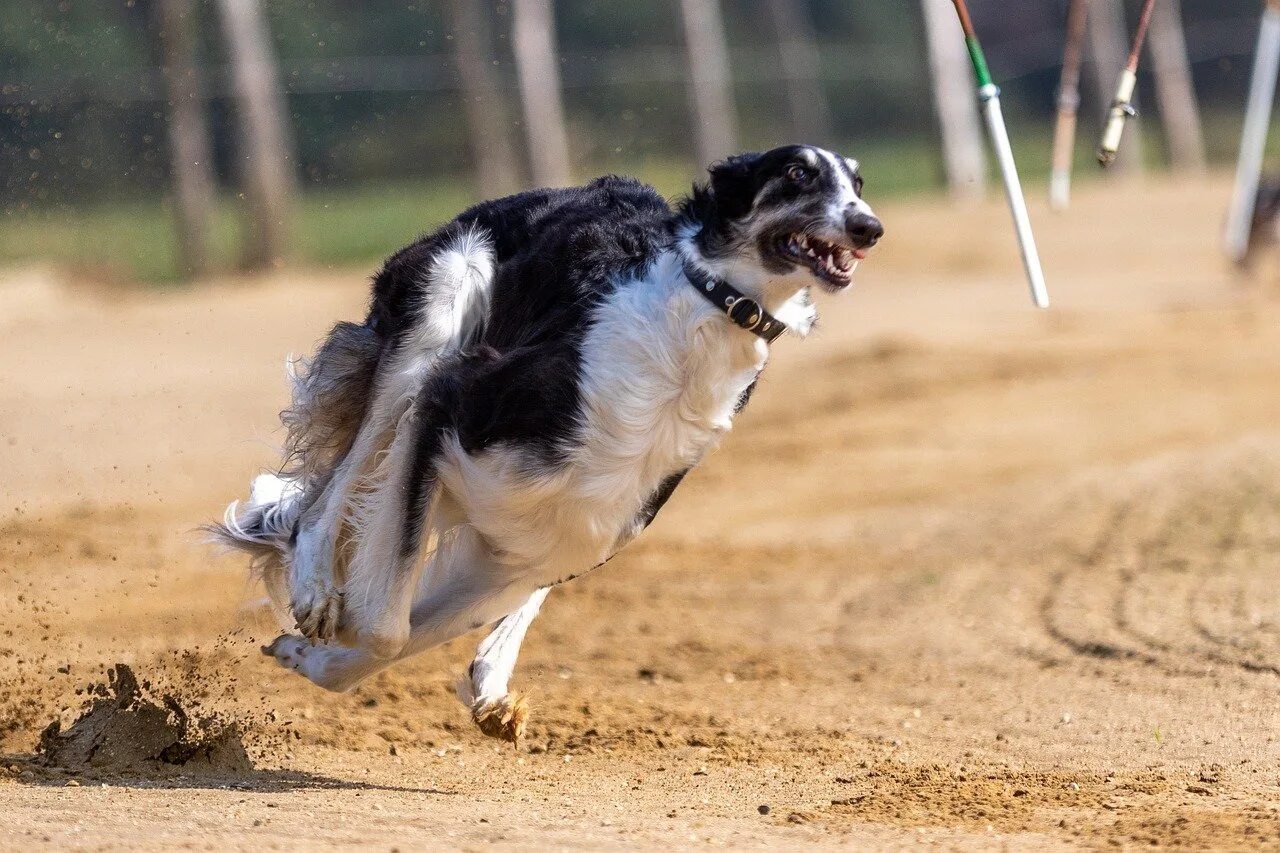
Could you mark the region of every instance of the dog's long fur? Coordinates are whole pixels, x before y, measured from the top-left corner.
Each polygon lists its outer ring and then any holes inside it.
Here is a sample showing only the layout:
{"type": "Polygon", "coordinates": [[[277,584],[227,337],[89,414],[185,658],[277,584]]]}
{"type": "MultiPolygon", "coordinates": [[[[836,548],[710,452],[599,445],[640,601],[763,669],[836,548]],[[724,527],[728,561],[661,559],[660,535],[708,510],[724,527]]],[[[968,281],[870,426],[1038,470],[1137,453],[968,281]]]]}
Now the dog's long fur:
{"type": "Polygon", "coordinates": [[[728,159],[674,212],[650,186],[611,176],[582,187],[534,191],[480,205],[391,257],[375,279],[370,310],[363,324],[338,323],[312,359],[297,366],[292,404],[281,416],[288,430],[282,474],[258,478],[247,506],[232,505],[216,532],[221,540],[252,555],[277,609],[292,614],[303,636],[282,636],[268,651],[321,686],[344,690],[392,661],[499,618],[460,691],[484,731],[515,739],[523,725],[523,703],[506,693],[517,650],[549,587],[602,564],[648,525],[685,475],[732,425],[764,366],[770,349],[761,339],[735,326],[689,284],[687,264],[733,284],[802,335],[813,322],[812,283],[837,291],[848,283],[848,264],[876,242],[883,230],[863,201],[857,164],[817,148],[792,146],[728,159]],[[336,638],[342,646],[311,645],[336,638]]]}

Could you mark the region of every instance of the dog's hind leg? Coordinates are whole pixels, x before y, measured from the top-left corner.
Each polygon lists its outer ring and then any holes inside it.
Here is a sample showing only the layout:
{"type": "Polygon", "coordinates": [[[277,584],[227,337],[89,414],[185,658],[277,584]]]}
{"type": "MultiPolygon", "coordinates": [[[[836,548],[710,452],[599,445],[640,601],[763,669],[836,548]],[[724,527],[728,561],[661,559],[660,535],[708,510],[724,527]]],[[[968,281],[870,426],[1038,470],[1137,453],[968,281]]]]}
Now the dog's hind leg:
{"type": "Polygon", "coordinates": [[[395,659],[409,639],[411,631],[411,610],[423,568],[428,519],[436,490],[436,467],[441,430],[439,409],[431,403],[429,389],[425,390],[400,420],[390,445],[367,482],[367,488],[354,495],[350,521],[355,535],[345,585],[344,613],[341,625],[344,643],[364,649],[378,658],[395,659]]]}
{"type": "MultiPolygon", "coordinates": [[[[313,640],[332,640],[342,625],[341,611],[347,604],[335,573],[336,550],[361,478],[368,474],[376,454],[396,439],[400,425],[413,400],[443,354],[461,348],[482,327],[486,317],[493,266],[493,250],[487,233],[473,227],[452,234],[431,259],[423,279],[413,283],[422,301],[415,317],[387,348],[378,365],[375,388],[364,419],[351,446],[300,521],[291,566],[292,608],[301,634],[313,640]]],[[[382,641],[378,636],[382,627],[374,626],[374,644],[391,655],[398,639],[407,634],[407,604],[386,615],[397,622],[382,641]]],[[[350,519],[357,535],[361,537],[364,518],[350,519]]],[[[409,593],[395,588],[388,595],[398,602],[409,593]]],[[[404,564],[397,554],[394,566],[404,564]]],[[[405,547],[417,548],[415,540],[405,547]]],[[[388,470],[396,478],[397,468],[388,470]]],[[[395,570],[397,579],[405,573],[395,570]]]]}
{"type": "Polygon", "coordinates": [[[410,410],[412,400],[435,359],[436,353],[411,357],[397,353],[388,356],[380,368],[373,399],[350,447],[300,518],[290,566],[291,607],[300,633],[313,641],[328,641],[335,637],[339,629],[345,596],[334,569],[339,537],[348,520],[358,530],[364,519],[350,517],[361,513],[352,506],[362,481],[376,474],[385,461],[375,464],[377,454],[393,444],[410,410]]]}
{"type": "Polygon", "coordinates": [[[287,429],[285,470],[305,486],[288,550],[289,609],[301,633],[316,642],[334,638],[341,611],[341,595],[334,571],[334,557],[350,493],[379,450],[414,389],[416,380],[395,368],[403,366],[394,349],[384,357],[382,337],[369,326],[343,322],[336,324],[313,358],[294,363],[292,403],[280,416],[287,429]]]}
{"type": "Polygon", "coordinates": [[[526,700],[522,695],[509,692],[509,682],[514,670],[522,642],[549,591],[549,587],[536,590],[518,610],[502,619],[492,632],[481,643],[467,673],[457,684],[457,696],[471,712],[473,719],[484,734],[515,743],[522,738],[528,712],[526,700]]]}
{"type": "Polygon", "coordinates": [[[342,593],[334,572],[335,551],[350,497],[355,485],[385,440],[388,430],[394,425],[397,412],[391,400],[377,400],[361,425],[352,446],[318,494],[303,513],[298,523],[289,566],[290,607],[301,635],[313,641],[328,641],[336,635],[341,614],[342,593]]]}

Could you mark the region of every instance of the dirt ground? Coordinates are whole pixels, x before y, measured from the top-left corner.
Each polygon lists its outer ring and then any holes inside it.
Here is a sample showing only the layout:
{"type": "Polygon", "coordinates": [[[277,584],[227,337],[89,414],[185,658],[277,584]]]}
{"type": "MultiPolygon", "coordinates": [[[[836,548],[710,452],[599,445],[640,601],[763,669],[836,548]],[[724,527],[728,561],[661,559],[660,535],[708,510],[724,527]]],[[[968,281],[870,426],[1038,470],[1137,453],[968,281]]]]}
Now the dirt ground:
{"type": "Polygon", "coordinates": [[[1065,217],[1035,211],[1056,307],[1046,314],[1029,309],[1004,209],[996,202],[969,212],[920,201],[883,208],[889,235],[851,294],[822,304],[822,327],[809,341],[781,340],[757,396],[721,449],[686,482],[652,528],[608,568],[554,592],[530,634],[515,681],[536,706],[528,738],[518,751],[480,736],[451,692],[479,636],[472,635],[408,662],[345,695],[326,694],[273,665],[256,650],[274,635],[239,560],[212,554],[194,533],[273,460],[285,354],[305,352],[331,321],[360,313],[365,271],[295,273],[159,295],[66,284],[38,268],[0,275],[0,845],[5,847],[400,848],[861,845],[881,848],[1280,847],[1280,583],[1280,301],[1234,277],[1215,251],[1226,181],[1084,188],[1065,217]],[[43,766],[33,752],[46,724],[73,721],[93,684],[116,662],[192,707],[241,726],[255,769],[165,767],[66,771],[43,766]]]}

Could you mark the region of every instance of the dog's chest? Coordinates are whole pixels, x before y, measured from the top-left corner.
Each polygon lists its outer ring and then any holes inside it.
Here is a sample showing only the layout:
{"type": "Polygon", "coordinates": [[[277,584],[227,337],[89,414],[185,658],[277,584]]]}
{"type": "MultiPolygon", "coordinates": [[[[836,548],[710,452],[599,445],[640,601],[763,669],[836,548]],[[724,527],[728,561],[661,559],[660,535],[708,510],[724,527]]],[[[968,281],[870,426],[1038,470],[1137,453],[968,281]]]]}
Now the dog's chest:
{"type": "Polygon", "coordinates": [[[764,365],[767,348],[711,312],[700,296],[661,261],[647,280],[624,282],[599,308],[581,347],[578,424],[565,450],[564,464],[543,466],[521,447],[506,444],[463,458],[446,459],[441,480],[471,524],[479,528],[506,562],[533,572],[547,584],[604,562],[651,519],[655,500],[669,494],[674,476],[692,467],[731,425],[738,401],[764,365]]]}

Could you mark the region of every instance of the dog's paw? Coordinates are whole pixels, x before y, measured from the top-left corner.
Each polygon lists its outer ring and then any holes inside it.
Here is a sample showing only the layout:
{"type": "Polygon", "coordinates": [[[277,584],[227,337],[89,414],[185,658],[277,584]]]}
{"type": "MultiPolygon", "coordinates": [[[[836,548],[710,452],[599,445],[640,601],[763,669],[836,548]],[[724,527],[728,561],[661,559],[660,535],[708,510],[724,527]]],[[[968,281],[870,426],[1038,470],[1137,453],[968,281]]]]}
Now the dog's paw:
{"type": "Polygon", "coordinates": [[[296,671],[302,671],[307,653],[313,651],[312,646],[301,636],[284,634],[278,637],[270,644],[261,648],[262,653],[269,657],[273,657],[282,667],[296,671]]]}
{"type": "Polygon", "coordinates": [[[282,667],[294,671],[318,687],[334,692],[346,692],[359,683],[364,673],[359,668],[353,669],[350,665],[351,650],[333,646],[316,646],[304,637],[294,634],[278,636],[270,645],[261,648],[263,654],[274,659],[282,667]]]}
{"type": "Polygon", "coordinates": [[[291,608],[299,633],[314,643],[326,643],[336,638],[343,607],[343,591],[335,586],[317,581],[311,581],[294,587],[291,603],[291,608]]]}
{"type": "Polygon", "coordinates": [[[524,735],[529,713],[528,701],[523,695],[514,693],[497,700],[477,700],[472,706],[471,712],[476,725],[485,735],[518,745],[524,735]]]}

